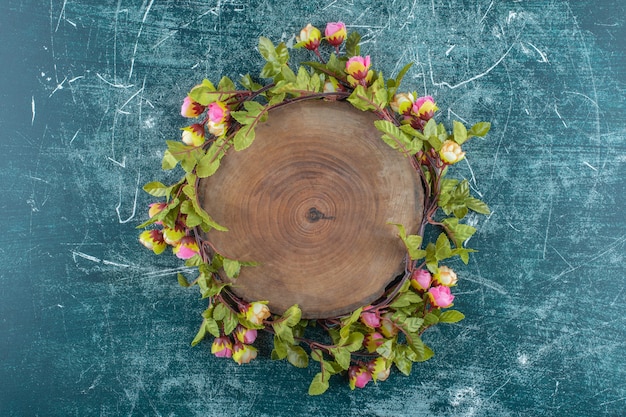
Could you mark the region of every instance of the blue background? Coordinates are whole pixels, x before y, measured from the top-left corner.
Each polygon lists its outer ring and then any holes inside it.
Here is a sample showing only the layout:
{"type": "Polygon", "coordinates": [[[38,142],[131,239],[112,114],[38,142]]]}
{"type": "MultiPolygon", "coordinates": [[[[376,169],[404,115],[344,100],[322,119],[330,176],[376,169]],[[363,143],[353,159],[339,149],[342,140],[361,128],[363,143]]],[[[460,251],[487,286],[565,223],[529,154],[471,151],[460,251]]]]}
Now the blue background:
{"type": "MultiPolygon", "coordinates": [[[[622,415],[626,404],[625,307],[626,200],[625,7],[621,1],[505,1],[487,0],[343,1],[186,1],[4,0],[0,6],[0,391],[0,414],[10,416],[137,416],[266,416],[320,415],[435,416],[622,415]],[[209,342],[190,348],[205,305],[194,291],[179,287],[175,273],[187,271],[173,255],[153,256],[138,244],[135,226],[146,219],[150,198],[140,187],[150,180],[171,181],[174,177],[159,170],[165,139],[177,139],[185,122],[179,115],[181,99],[200,79],[259,72],[262,60],[255,49],[259,35],[291,44],[302,26],[338,20],[364,35],[362,49],[386,75],[395,75],[406,62],[414,62],[403,88],[434,96],[441,108],[437,120],[492,121],[489,137],[467,143],[468,160],[458,165],[454,175],[468,179],[474,192],[489,204],[493,214],[469,218],[478,230],[469,245],[479,250],[468,265],[453,264],[460,277],[455,306],[468,316],[463,322],[430,330],[423,339],[437,351],[433,360],[415,366],[410,378],[394,371],[388,381],[352,392],[338,376],[322,398],[305,395],[316,368],[298,369],[269,359],[268,339],[263,337],[261,358],[244,367],[211,356],[209,342]]],[[[303,51],[293,52],[295,60],[309,59],[303,51]]]]}

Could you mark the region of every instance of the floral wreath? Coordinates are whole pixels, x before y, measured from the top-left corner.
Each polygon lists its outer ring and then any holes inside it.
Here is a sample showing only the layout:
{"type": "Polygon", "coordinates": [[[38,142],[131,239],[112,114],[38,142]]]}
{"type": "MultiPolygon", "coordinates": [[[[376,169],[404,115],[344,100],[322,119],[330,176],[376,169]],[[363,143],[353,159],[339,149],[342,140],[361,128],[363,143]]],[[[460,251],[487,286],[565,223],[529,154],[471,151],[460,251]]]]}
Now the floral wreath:
{"type": "Polygon", "coordinates": [[[450,291],[457,283],[457,274],[441,262],[457,256],[467,265],[472,250],[463,245],[477,229],[460,221],[471,211],[489,215],[487,204],[470,195],[468,180],[447,179],[448,168],[465,157],[461,145],[473,136],[485,136],[491,125],[487,122],[476,123],[468,129],[460,122],[454,120],[452,133],[432,118],[438,109],[431,96],[418,97],[417,93],[398,92],[399,84],[411,65],[406,65],[395,78],[384,79],[382,73],[371,69],[370,56],[360,56],[360,36],[356,31],[348,34],[344,22],[327,23],[324,38],[319,29],[309,24],[301,30],[295,48],[304,48],[314,53],[319,61],[306,63],[295,72],[290,68],[288,47],[283,43],[275,46],[268,38],[260,37],[258,48],[266,62],[259,76],[272,81],[265,85],[257,84],[250,75],[242,76],[240,89],[226,76],[216,86],[207,80],[192,88],[183,101],[181,115],[196,121],[183,129],[181,141],[167,141],[161,168],[171,171],[180,163],[185,175],[170,187],[157,181],[146,184],[143,189],[154,197],[165,197],[165,201],[149,204],[149,220],[137,228],[151,227],[140,233],[139,242],[159,255],[169,245],[186,266],[198,268],[198,276],[191,282],[178,273],[178,281],[183,287],[198,286],[202,297],[208,299],[208,307],[202,314],[202,325],[190,345],[195,346],[210,333],[214,338],[210,351],[217,357],[231,358],[239,364],[248,363],[257,357],[257,348],[253,346],[259,329],[273,333],[272,359],[285,359],[296,367],[307,368],[310,358],[319,363],[319,370],[310,384],[309,395],[319,395],[328,389],[330,376],[337,374],[347,375],[350,388],[363,388],[369,381],[386,381],[393,364],[403,374],[410,375],[413,362],[427,361],[434,353],[421,339],[422,332],[435,324],[460,322],[465,316],[452,308],[454,296],[450,291]],[[306,321],[298,305],[294,305],[281,315],[272,314],[267,301],[243,300],[228,289],[242,268],[255,264],[224,257],[202,236],[211,229],[227,231],[200,206],[197,190],[198,179],[214,175],[229,150],[242,151],[252,145],[257,125],[265,120],[270,109],[305,99],[345,100],[361,111],[373,112],[379,119],[374,123],[385,143],[404,154],[421,177],[424,188],[424,210],[419,234],[408,235],[402,225],[395,225],[407,251],[405,273],[379,301],[359,308],[347,315],[306,321]],[[422,242],[427,224],[441,231],[432,242],[422,242]],[[319,338],[320,331],[308,331],[314,325],[328,335],[319,338]],[[224,272],[231,282],[219,277],[224,272]]]}

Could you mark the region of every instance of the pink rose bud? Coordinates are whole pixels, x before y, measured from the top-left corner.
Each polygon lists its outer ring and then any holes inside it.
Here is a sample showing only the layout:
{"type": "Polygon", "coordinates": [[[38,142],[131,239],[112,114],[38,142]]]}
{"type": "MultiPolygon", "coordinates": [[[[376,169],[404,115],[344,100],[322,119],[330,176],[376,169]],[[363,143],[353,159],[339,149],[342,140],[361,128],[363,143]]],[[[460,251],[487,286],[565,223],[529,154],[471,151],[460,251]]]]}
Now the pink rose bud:
{"type": "Polygon", "coordinates": [[[411,286],[418,291],[423,291],[427,290],[430,286],[432,277],[429,271],[424,269],[421,269],[412,271],[411,282],[411,286]]]}
{"type": "Polygon", "coordinates": [[[257,329],[248,329],[240,325],[239,324],[235,330],[235,336],[241,343],[248,344],[252,344],[256,340],[257,336],[257,329]]]}
{"type": "Polygon", "coordinates": [[[160,202],[156,203],[151,203],[149,206],[149,210],[148,214],[150,218],[154,217],[155,216],[161,212],[167,207],[167,203],[163,202],[160,202]]]}
{"type": "Polygon", "coordinates": [[[417,99],[413,104],[411,109],[413,114],[424,120],[428,120],[432,118],[434,114],[438,109],[432,97],[430,96],[425,96],[417,99]]]}
{"type": "Polygon", "coordinates": [[[301,46],[309,50],[313,51],[317,50],[320,44],[321,40],[321,33],[319,29],[313,26],[309,22],[300,32],[299,38],[297,36],[297,43],[296,48],[301,46]]]}
{"type": "Polygon", "coordinates": [[[377,357],[377,358],[369,362],[367,366],[371,374],[374,381],[385,381],[390,374],[390,368],[387,364],[387,361],[381,357],[377,357]]]}
{"type": "Polygon", "coordinates": [[[453,286],[457,284],[457,276],[455,272],[450,268],[446,266],[440,266],[437,273],[434,276],[434,281],[441,285],[449,287],[453,286]]]}
{"type": "Polygon", "coordinates": [[[215,124],[219,124],[223,123],[228,120],[230,113],[229,109],[225,103],[217,101],[209,104],[208,109],[208,120],[215,124]]]}
{"type": "Polygon", "coordinates": [[[179,258],[184,260],[189,259],[196,255],[199,255],[199,250],[198,246],[194,237],[190,236],[184,236],[179,242],[173,249],[173,253],[179,258]]]}
{"type": "Polygon", "coordinates": [[[181,116],[188,118],[193,118],[197,117],[204,112],[206,107],[201,105],[193,100],[188,96],[184,100],[181,109],[181,116]]]}
{"type": "Polygon", "coordinates": [[[376,328],[380,326],[380,319],[377,312],[371,311],[366,311],[372,306],[366,306],[360,316],[360,318],[362,323],[371,328],[376,328]]]}
{"type": "Polygon", "coordinates": [[[329,22],[325,29],[325,38],[328,42],[330,44],[337,47],[344,41],[347,35],[347,30],[345,24],[342,22],[329,22]]]}
{"type": "Polygon", "coordinates": [[[453,140],[445,140],[439,152],[439,155],[442,161],[448,164],[453,164],[460,161],[464,158],[465,154],[462,150],[461,146],[453,140]]]}
{"type": "Polygon", "coordinates": [[[375,352],[377,348],[383,344],[385,340],[382,334],[378,332],[372,332],[374,333],[369,333],[365,335],[363,342],[363,346],[366,348],[369,353],[375,352]]]}
{"type": "Polygon", "coordinates": [[[431,302],[433,306],[441,308],[446,308],[452,306],[454,295],[452,295],[449,287],[440,285],[440,286],[433,287],[428,290],[428,294],[431,302]]]}
{"type": "Polygon", "coordinates": [[[240,365],[242,364],[246,364],[250,362],[257,357],[257,350],[255,347],[239,343],[234,344],[234,350],[232,356],[233,360],[240,365]]]}
{"type": "Polygon", "coordinates": [[[164,227],[163,232],[163,237],[166,243],[170,245],[175,246],[180,242],[182,238],[187,235],[183,225],[177,223],[175,228],[164,227]]]}
{"type": "Polygon", "coordinates": [[[356,388],[364,388],[368,382],[372,380],[372,376],[369,371],[369,370],[363,367],[357,366],[351,366],[348,371],[349,381],[349,385],[352,390],[356,388]]]}
{"type": "Polygon", "coordinates": [[[232,357],[233,353],[233,346],[229,337],[227,336],[223,336],[215,339],[212,345],[211,349],[211,353],[217,357],[228,358],[232,357]]]}
{"type": "Polygon", "coordinates": [[[346,63],[346,70],[349,76],[353,77],[355,80],[359,81],[368,78],[368,76],[370,65],[370,56],[363,57],[359,56],[355,56],[348,59],[346,63]]]}
{"type": "Polygon", "coordinates": [[[149,249],[153,251],[157,255],[163,252],[167,246],[166,242],[164,241],[162,231],[157,229],[153,229],[151,230],[146,230],[140,234],[139,239],[140,243],[149,249]]]}
{"type": "Polygon", "coordinates": [[[263,321],[268,318],[271,314],[269,309],[265,303],[257,302],[253,302],[247,306],[244,312],[246,319],[255,325],[259,325],[263,324],[263,321]]]}
{"type": "Polygon", "coordinates": [[[390,103],[390,107],[396,112],[400,114],[407,114],[411,111],[413,104],[415,100],[413,93],[398,93],[394,95],[393,99],[390,103]]]}
{"type": "Polygon", "coordinates": [[[204,126],[201,124],[193,124],[189,126],[182,128],[182,142],[187,145],[194,146],[199,146],[203,144],[205,140],[205,135],[204,126]]]}
{"type": "Polygon", "coordinates": [[[379,328],[382,333],[385,337],[390,338],[394,337],[399,331],[398,327],[395,325],[391,319],[393,313],[389,312],[382,316],[381,325],[379,328]]]}

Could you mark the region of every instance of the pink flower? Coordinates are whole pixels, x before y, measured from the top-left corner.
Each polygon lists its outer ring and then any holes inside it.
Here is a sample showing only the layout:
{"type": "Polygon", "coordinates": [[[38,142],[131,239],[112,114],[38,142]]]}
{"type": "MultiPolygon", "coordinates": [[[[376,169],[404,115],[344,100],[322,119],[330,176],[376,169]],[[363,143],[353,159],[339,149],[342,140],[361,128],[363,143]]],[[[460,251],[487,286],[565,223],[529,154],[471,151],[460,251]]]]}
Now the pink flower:
{"type": "Polygon", "coordinates": [[[199,116],[204,111],[206,107],[201,105],[193,100],[188,96],[184,100],[181,109],[181,116],[188,118],[194,118],[199,116]]]}
{"type": "Polygon", "coordinates": [[[182,142],[186,144],[186,145],[199,146],[203,144],[205,140],[205,135],[204,126],[201,124],[193,124],[187,127],[181,129],[183,130],[182,137],[182,142]]]}
{"type": "Polygon", "coordinates": [[[149,206],[149,210],[148,214],[150,218],[154,217],[155,216],[161,212],[167,207],[167,203],[163,202],[159,202],[155,203],[151,203],[149,206]]]}
{"type": "Polygon", "coordinates": [[[208,120],[216,124],[220,124],[228,120],[230,113],[229,109],[225,103],[217,101],[209,104],[208,109],[208,120]]]}
{"type": "Polygon", "coordinates": [[[450,268],[446,266],[440,266],[437,273],[434,276],[434,281],[441,285],[449,287],[456,285],[458,280],[456,273],[450,268]]]}
{"type": "Polygon", "coordinates": [[[380,319],[377,312],[367,311],[372,306],[366,306],[360,316],[360,318],[362,323],[371,328],[376,328],[380,326],[380,319]]]}
{"type": "Polygon", "coordinates": [[[257,329],[248,329],[240,325],[238,325],[234,332],[235,336],[241,343],[248,344],[252,344],[256,340],[257,336],[257,329]]]}
{"type": "Polygon", "coordinates": [[[369,371],[369,370],[363,367],[357,366],[351,366],[348,371],[349,381],[350,388],[353,390],[355,388],[364,388],[368,382],[372,380],[372,376],[369,371]]]}
{"type": "Polygon", "coordinates": [[[233,360],[239,364],[246,364],[250,362],[257,357],[257,350],[255,347],[239,343],[234,344],[234,350],[232,356],[233,360]]]}
{"type": "Polygon", "coordinates": [[[385,340],[382,334],[378,332],[372,332],[374,333],[369,333],[365,335],[363,342],[363,346],[366,348],[369,353],[375,352],[377,348],[383,344],[385,340]]]}
{"type": "Polygon", "coordinates": [[[321,33],[319,29],[313,26],[309,23],[300,31],[300,35],[297,39],[298,43],[296,47],[302,46],[307,49],[313,51],[317,50],[320,44],[321,38],[321,33]]]}
{"type": "Polygon", "coordinates": [[[425,96],[417,99],[413,104],[411,109],[413,114],[424,120],[428,120],[432,118],[434,114],[438,109],[432,97],[433,96],[425,96]]]}
{"type": "Polygon", "coordinates": [[[429,271],[424,269],[419,269],[412,272],[411,280],[411,284],[413,288],[419,291],[423,291],[427,290],[430,286],[432,277],[429,271]]]}
{"type": "Polygon", "coordinates": [[[441,285],[439,286],[433,287],[428,290],[428,294],[431,302],[435,307],[446,308],[452,306],[454,295],[451,294],[450,288],[446,286],[441,285]]]}
{"type": "Polygon", "coordinates": [[[371,374],[374,381],[385,381],[390,374],[390,366],[387,365],[387,361],[382,357],[377,357],[377,358],[369,362],[367,366],[371,374]]]}
{"type": "Polygon", "coordinates": [[[233,346],[229,337],[227,336],[223,336],[215,339],[212,345],[211,349],[211,353],[217,357],[228,358],[232,357],[233,351],[233,346]]]}
{"type": "Polygon", "coordinates": [[[439,155],[442,161],[448,164],[453,164],[463,159],[465,155],[465,152],[463,152],[461,146],[453,140],[446,140],[439,151],[439,155]]]}
{"type": "Polygon", "coordinates": [[[173,249],[173,253],[179,258],[184,260],[189,259],[196,255],[199,255],[199,250],[198,246],[194,237],[190,236],[185,236],[179,241],[173,249]]]}
{"type": "Polygon", "coordinates": [[[259,302],[253,302],[246,307],[243,312],[245,314],[246,318],[250,322],[255,325],[261,325],[265,319],[267,319],[271,314],[269,309],[265,303],[259,302]]]}
{"type": "Polygon", "coordinates": [[[371,64],[369,56],[363,57],[359,56],[355,56],[348,59],[346,63],[346,70],[349,76],[353,78],[358,81],[368,78],[369,70],[371,64]]]}
{"type": "Polygon", "coordinates": [[[146,230],[140,234],[139,239],[140,243],[158,255],[164,251],[167,245],[164,240],[161,230],[155,229],[150,230],[146,230]]]}
{"type": "Polygon", "coordinates": [[[344,41],[347,35],[347,30],[345,24],[342,22],[329,22],[325,29],[325,38],[328,42],[330,44],[337,47],[344,41]]]}

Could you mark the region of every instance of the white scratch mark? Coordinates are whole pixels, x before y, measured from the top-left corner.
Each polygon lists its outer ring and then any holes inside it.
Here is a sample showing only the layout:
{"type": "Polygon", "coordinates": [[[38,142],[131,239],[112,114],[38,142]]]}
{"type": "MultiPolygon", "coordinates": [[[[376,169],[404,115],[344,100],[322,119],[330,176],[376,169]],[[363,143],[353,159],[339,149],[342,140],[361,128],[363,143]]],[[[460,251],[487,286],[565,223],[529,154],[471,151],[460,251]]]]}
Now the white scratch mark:
{"type": "Polygon", "coordinates": [[[626,241],[626,235],[623,235],[613,243],[609,245],[607,249],[597,254],[591,258],[582,263],[578,265],[563,271],[552,279],[554,281],[559,279],[563,276],[581,268],[598,259],[613,251],[617,246],[624,244],[626,241]]]}
{"type": "Polygon", "coordinates": [[[119,201],[115,209],[118,217],[119,223],[123,224],[128,222],[134,218],[136,211],[137,202],[139,190],[140,175],[140,171],[138,171],[136,185],[132,211],[131,215],[126,219],[122,220],[120,213],[120,208],[122,203],[121,192],[121,185],[120,188],[120,194],[119,201]]]}
{"type": "Polygon", "coordinates": [[[63,89],[63,84],[67,81],[67,77],[65,77],[64,80],[59,83],[49,96],[49,98],[59,90],[63,89]]]}
{"type": "Polygon", "coordinates": [[[144,89],[143,85],[139,90],[132,95],[118,110],[119,111],[120,111],[134,98],[144,90],[144,89]]]}
{"type": "Polygon", "coordinates": [[[55,29],[55,33],[57,32],[59,28],[60,22],[65,13],[65,9],[67,1],[68,0],[64,0],[57,22],[56,28],[55,29]]]}
{"type": "Polygon", "coordinates": [[[536,60],[539,62],[549,63],[549,62],[545,53],[538,49],[536,46],[529,42],[525,42],[529,45],[539,53],[541,57],[541,60],[536,60]]]}
{"type": "Polygon", "coordinates": [[[513,19],[517,17],[517,13],[510,10],[507,19],[507,25],[510,24],[510,23],[513,19]]]}
{"type": "Polygon", "coordinates": [[[518,232],[521,232],[521,230],[516,228],[517,227],[514,227],[512,223],[508,222],[506,223],[514,230],[518,232]]]}
{"type": "Polygon", "coordinates": [[[514,45],[511,45],[503,55],[490,67],[485,71],[455,85],[452,85],[446,82],[435,82],[434,79],[432,67],[432,63],[429,56],[429,63],[430,71],[431,83],[436,86],[444,86],[450,89],[455,89],[468,83],[476,80],[483,77],[489,73],[500,64],[509,53],[514,45]]]}
{"type": "Polygon", "coordinates": [[[122,264],[106,260],[102,260],[102,263],[108,265],[116,266],[121,267],[128,268],[132,267],[132,265],[124,264],[122,264]]]}
{"type": "Polygon", "coordinates": [[[97,73],[96,72],[96,76],[109,85],[116,88],[121,88],[125,89],[130,88],[134,86],[134,84],[125,85],[121,84],[112,83],[104,78],[101,74],[97,73]]]}
{"type": "Polygon", "coordinates": [[[492,0],[487,10],[479,22],[480,25],[486,17],[489,12],[491,9],[494,3],[492,0]]]}
{"type": "Polygon", "coordinates": [[[135,59],[137,51],[139,39],[142,33],[144,23],[145,23],[149,12],[153,4],[154,0],[150,0],[149,4],[147,6],[141,23],[139,28],[134,47],[132,56],[128,79],[130,82],[133,72],[135,59]]]}
{"type": "Polygon", "coordinates": [[[446,50],[445,55],[448,56],[449,56],[450,52],[456,47],[456,44],[448,48],[448,50],[446,50]]]}
{"type": "Polygon", "coordinates": [[[471,282],[479,284],[492,289],[499,293],[503,295],[506,295],[507,293],[504,287],[503,287],[499,284],[493,281],[484,278],[480,276],[476,278],[471,278],[465,275],[464,279],[471,282]]]}
{"type": "Polygon", "coordinates": [[[79,79],[85,78],[82,74],[81,76],[77,76],[73,78],[68,81],[69,83],[73,83],[73,82],[78,80],[79,79]]]}
{"type": "Polygon", "coordinates": [[[583,164],[587,166],[593,170],[595,171],[599,171],[597,170],[599,169],[593,166],[588,162],[587,161],[583,161],[583,164]]]}
{"type": "Polygon", "coordinates": [[[509,377],[506,381],[493,392],[487,399],[488,402],[498,391],[499,391],[511,381],[511,377],[509,377]]]}
{"type": "Polygon", "coordinates": [[[550,224],[551,220],[553,205],[553,195],[551,192],[550,196],[549,207],[548,217],[545,234],[543,250],[543,259],[545,259],[546,255],[547,245],[549,233],[550,224]]]}
{"type": "Polygon", "coordinates": [[[35,116],[36,112],[35,105],[35,100],[33,95],[31,98],[31,110],[32,114],[31,121],[31,126],[34,125],[35,116]]]}
{"type": "Polygon", "coordinates": [[[469,124],[469,122],[461,117],[457,114],[450,108],[448,108],[448,115],[447,117],[449,121],[451,113],[453,115],[461,121],[466,124],[469,124]]]}
{"type": "Polygon", "coordinates": [[[76,262],[76,256],[83,258],[96,263],[100,263],[101,261],[102,260],[96,257],[82,252],[76,251],[71,251],[73,255],[74,262],[76,262]]]}
{"type": "Polygon", "coordinates": [[[565,128],[569,127],[567,125],[558,111],[556,104],[554,106],[554,110],[557,115],[562,122],[565,128]]]}
{"type": "Polygon", "coordinates": [[[564,262],[571,268],[573,267],[563,256],[557,249],[552,246],[551,247],[564,262]]]}
{"type": "Polygon", "coordinates": [[[122,162],[120,162],[110,157],[107,157],[107,159],[123,168],[125,168],[125,155],[122,160],[122,162]]]}
{"type": "Polygon", "coordinates": [[[69,143],[70,147],[71,146],[73,142],[78,135],[81,129],[79,128],[73,136],[69,143]]]}

